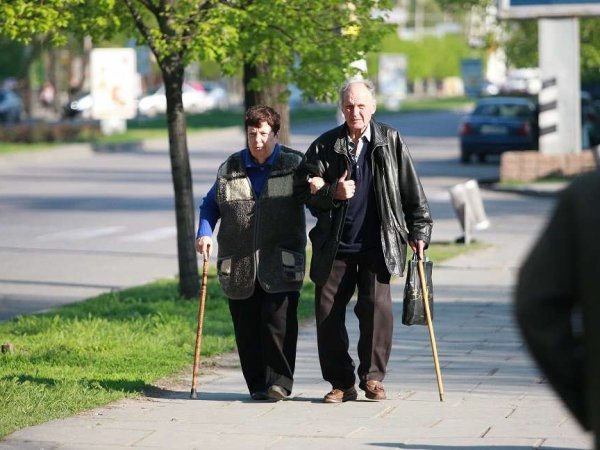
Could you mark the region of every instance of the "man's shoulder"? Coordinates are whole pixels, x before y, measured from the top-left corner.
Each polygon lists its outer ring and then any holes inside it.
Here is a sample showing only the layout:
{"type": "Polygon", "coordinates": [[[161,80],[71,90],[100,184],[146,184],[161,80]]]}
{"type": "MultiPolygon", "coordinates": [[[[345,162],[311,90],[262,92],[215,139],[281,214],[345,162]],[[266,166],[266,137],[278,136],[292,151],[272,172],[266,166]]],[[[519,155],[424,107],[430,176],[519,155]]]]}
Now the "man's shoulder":
{"type": "Polygon", "coordinates": [[[328,130],[321,134],[314,142],[317,143],[327,142],[336,140],[342,136],[342,133],[344,124],[342,124],[328,130]]]}
{"type": "Polygon", "coordinates": [[[376,129],[378,129],[381,133],[385,134],[392,133],[399,133],[399,131],[394,127],[390,125],[373,119],[371,122],[371,126],[376,129]]]}

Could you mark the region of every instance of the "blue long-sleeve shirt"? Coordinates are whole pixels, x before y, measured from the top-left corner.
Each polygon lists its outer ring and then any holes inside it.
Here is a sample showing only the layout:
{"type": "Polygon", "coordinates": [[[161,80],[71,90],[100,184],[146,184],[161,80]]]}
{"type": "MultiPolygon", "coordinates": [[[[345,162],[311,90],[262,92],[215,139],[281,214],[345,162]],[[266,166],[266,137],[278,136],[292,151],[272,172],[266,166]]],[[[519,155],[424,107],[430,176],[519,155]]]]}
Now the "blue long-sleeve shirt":
{"type": "MultiPolygon", "coordinates": [[[[276,144],[272,153],[264,164],[257,164],[252,158],[248,149],[244,149],[242,153],[243,162],[249,179],[256,197],[259,197],[270,172],[272,166],[279,153],[279,144],[276,144]]],[[[197,234],[197,238],[208,236],[212,236],[214,228],[221,216],[218,204],[216,200],[216,181],[204,198],[199,210],[199,224],[197,234]]]]}

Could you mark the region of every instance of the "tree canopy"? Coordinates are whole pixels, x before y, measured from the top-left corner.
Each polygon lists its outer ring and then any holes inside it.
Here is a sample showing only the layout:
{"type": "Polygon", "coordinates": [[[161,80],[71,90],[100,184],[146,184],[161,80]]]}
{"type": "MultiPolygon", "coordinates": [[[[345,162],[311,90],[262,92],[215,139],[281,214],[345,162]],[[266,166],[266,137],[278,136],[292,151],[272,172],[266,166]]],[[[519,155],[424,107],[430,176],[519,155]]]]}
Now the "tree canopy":
{"type": "Polygon", "coordinates": [[[194,60],[217,61],[227,75],[239,72],[243,62],[268,65],[269,70],[253,80],[251,88],[260,89],[274,82],[297,84],[307,95],[321,99],[330,97],[350,71],[350,64],[376,47],[386,30],[381,24],[383,20],[372,15],[375,9],[384,11],[392,6],[391,0],[358,0],[351,2],[344,0],[237,0],[48,0],[42,2],[29,0],[0,0],[0,34],[25,42],[42,34],[57,45],[66,43],[66,35],[91,35],[97,43],[120,30],[126,30],[151,47],[158,60],[178,54],[183,58],[185,65],[194,60]],[[151,25],[147,34],[141,33],[135,26],[142,21],[151,25]],[[169,33],[160,32],[162,22],[169,25],[169,33]]]}

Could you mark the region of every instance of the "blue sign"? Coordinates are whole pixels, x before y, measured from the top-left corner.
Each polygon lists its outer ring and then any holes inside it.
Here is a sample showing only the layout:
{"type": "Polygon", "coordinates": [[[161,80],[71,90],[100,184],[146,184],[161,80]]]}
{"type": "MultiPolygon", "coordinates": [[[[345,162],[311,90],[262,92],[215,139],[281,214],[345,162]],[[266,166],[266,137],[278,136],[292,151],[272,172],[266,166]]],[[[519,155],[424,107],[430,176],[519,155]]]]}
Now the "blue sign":
{"type": "Polygon", "coordinates": [[[533,18],[556,17],[598,16],[600,16],[600,0],[498,0],[499,14],[501,18],[514,18],[518,19],[533,18]]]}
{"type": "Polygon", "coordinates": [[[556,5],[570,5],[585,4],[600,3],[600,1],[596,0],[540,0],[510,0],[510,7],[529,6],[556,5]]]}

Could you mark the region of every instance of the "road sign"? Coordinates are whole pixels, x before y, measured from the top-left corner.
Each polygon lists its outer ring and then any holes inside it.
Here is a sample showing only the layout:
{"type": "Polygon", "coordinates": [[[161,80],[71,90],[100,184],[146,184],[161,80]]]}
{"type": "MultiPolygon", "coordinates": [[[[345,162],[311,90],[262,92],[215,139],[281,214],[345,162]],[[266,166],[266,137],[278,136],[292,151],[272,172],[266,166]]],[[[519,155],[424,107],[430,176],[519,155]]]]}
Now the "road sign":
{"type": "Polygon", "coordinates": [[[600,0],[498,0],[498,6],[499,16],[504,19],[521,19],[553,17],[600,16],[600,0]]]}

